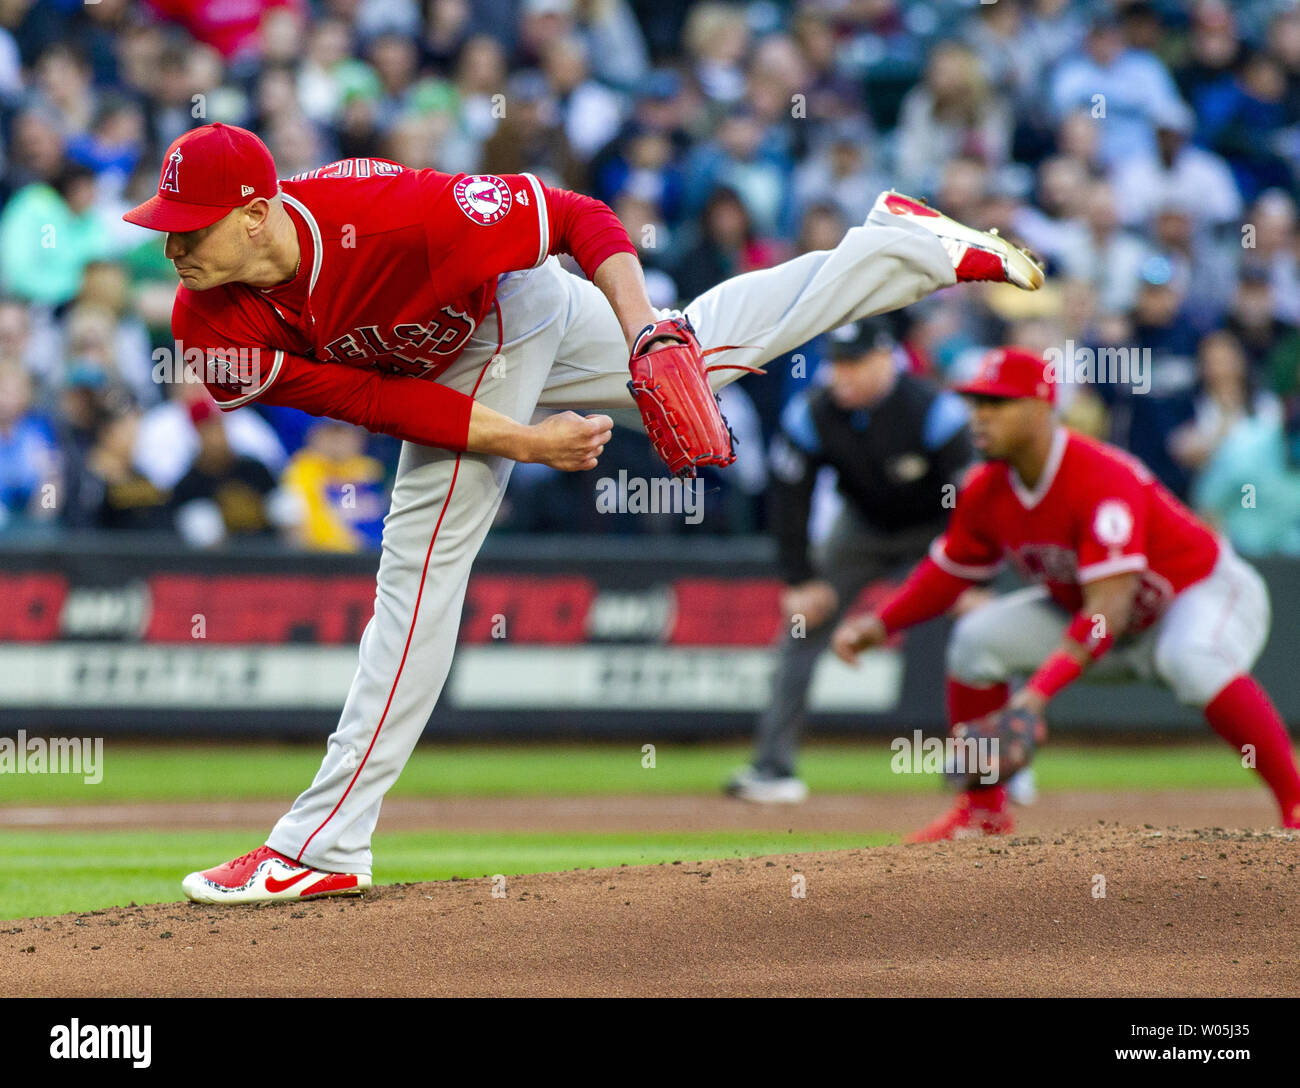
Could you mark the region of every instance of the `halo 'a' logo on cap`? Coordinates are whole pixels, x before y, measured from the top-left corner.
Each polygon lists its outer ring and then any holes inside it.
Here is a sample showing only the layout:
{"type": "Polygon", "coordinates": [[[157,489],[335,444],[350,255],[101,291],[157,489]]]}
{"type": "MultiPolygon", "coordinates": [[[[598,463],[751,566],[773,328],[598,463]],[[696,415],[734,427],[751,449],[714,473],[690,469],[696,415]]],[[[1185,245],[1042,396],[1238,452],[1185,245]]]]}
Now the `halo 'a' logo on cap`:
{"type": "Polygon", "coordinates": [[[168,192],[180,195],[178,172],[179,165],[183,157],[179,149],[175,149],[167,159],[159,185],[159,193],[168,192]]]}

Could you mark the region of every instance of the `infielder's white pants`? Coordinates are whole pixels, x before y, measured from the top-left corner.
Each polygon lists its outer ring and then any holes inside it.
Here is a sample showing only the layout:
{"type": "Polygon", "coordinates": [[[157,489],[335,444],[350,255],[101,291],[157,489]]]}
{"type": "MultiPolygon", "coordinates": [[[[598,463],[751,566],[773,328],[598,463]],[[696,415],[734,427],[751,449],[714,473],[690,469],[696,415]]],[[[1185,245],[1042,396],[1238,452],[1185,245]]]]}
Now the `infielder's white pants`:
{"type": "MultiPolygon", "coordinates": [[[[1220,558],[1209,576],[1179,592],[1158,622],[1131,640],[1121,641],[1086,671],[1084,682],[1154,681],[1170,689],[1182,703],[1200,708],[1208,704],[1232,680],[1251,671],[1265,646],[1272,621],[1268,590],[1261,576],[1222,540],[1220,558]]],[[[1060,643],[1072,616],[1051,600],[1043,587],[1030,587],[1000,597],[967,613],[954,626],[947,652],[947,675],[970,686],[985,687],[1033,672],[1060,643]]]]}
{"type": "MultiPolygon", "coordinates": [[[[440,450],[407,443],[403,447],[383,536],[374,615],[361,638],[358,670],[317,777],[274,828],[267,842],[276,850],[323,870],[371,873],[371,840],[384,795],[399,775],[432,712],[450,667],[471,566],[498,509],[513,463],[496,457],[440,450]]],[[[905,306],[956,280],[951,261],[937,239],[925,230],[887,215],[849,230],[836,249],[803,255],[782,265],[732,278],[702,295],[685,308],[704,346],[755,345],[710,356],[709,364],[736,362],[760,366],[840,324],[905,306]]],[[[461,356],[440,380],[521,422],[564,409],[611,414],[620,423],[641,424],[627,385],[627,347],[620,327],[603,294],[587,280],[567,273],[553,257],[537,269],[503,276],[497,289],[501,320],[486,318],[461,356]],[[494,361],[500,327],[504,332],[501,357],[494,361]]],[[[744,372],[721,370],[710,375],[716,389],[744,372]]]]}

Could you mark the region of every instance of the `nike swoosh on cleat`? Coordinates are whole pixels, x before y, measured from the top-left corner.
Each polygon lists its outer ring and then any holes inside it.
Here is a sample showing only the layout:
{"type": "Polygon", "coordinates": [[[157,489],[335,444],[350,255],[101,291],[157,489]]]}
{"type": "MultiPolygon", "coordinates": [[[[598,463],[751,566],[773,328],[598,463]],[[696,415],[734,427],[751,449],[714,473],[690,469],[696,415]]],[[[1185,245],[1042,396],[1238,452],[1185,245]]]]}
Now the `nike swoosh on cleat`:
{"type": "Polygon", "coordinates": [[[276,894],[293,886],[313,874],[314,870],[305,869],[286,880],[281,880],[268,876],[265,883],[267,891],[272,894],[276,894]]]}

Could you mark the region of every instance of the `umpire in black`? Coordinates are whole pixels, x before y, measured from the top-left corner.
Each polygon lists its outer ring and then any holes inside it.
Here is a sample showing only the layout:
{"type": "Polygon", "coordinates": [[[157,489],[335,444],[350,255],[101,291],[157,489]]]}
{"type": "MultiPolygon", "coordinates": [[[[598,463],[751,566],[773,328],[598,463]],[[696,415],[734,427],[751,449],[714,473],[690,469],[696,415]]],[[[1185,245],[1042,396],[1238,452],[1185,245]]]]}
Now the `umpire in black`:
{"type": "Polygon", "coordinates": [[[731,795],[754,802],[797,803],[807,798],[807,787],[796,775],[798,742],[814,667],[840,617],[866,584],[915,563],[945,526],[954,492],[943,485],[956,483],[974,455],[966,426],[967,410],[958,396],[906,371],[906,357],[885,317],[874,317],[846,325],[827,333],[829,381],[796,394],[782,413],[780,430],[772,445],[768,519],[777,539],[780,571],[786,586],[780,603],[787,622],[778,638],[779,657],[770,704],[758,722],[752,765],[737,772],[725,787],[731,795]],[[824,465],[834,468],[842,506],[824,543],[814,551],[808,537],[815,482],[824,465]]]}

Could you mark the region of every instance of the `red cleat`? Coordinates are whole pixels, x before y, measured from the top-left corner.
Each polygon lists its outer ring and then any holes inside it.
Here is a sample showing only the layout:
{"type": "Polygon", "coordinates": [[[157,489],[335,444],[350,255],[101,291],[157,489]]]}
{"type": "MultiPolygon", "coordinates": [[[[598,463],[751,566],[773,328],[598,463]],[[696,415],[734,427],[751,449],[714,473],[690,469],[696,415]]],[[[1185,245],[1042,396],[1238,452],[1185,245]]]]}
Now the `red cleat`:
{"type": "Polygon", "coordinates": [[[995,811],[973,805],[968,794],[962,793],[950,810],[928,825],[904,837],[903,842],[908,844],[956,840],[1008,834],[1014,830],[1014,820],[1010,813],[995,811]]]}
{"type": "Polygon", "coordinates": [[[1044,283],[1044,271],[1040,263],[1027,251],[1002,238],[996,231],[978,231],[942,214],[922,201],[889,190],[879,196],[872,211],[905,219],[925,228],[938,237],[951,259],[959,282],[985,281],[1010,283],[1027,291],[1037,290],[1044,283]]]}
{"type": "Polygon", "coordinates": [[[258,902],[313,899],[325,896],[358,894],[371,886],[371,877],[367,874],[334,873],[317,870],[297,862],[264,844],[254,851],[207,871],[191,873],[182,882],[183,892],[192,901],[213,904],[234,904],[258,902]]]}

